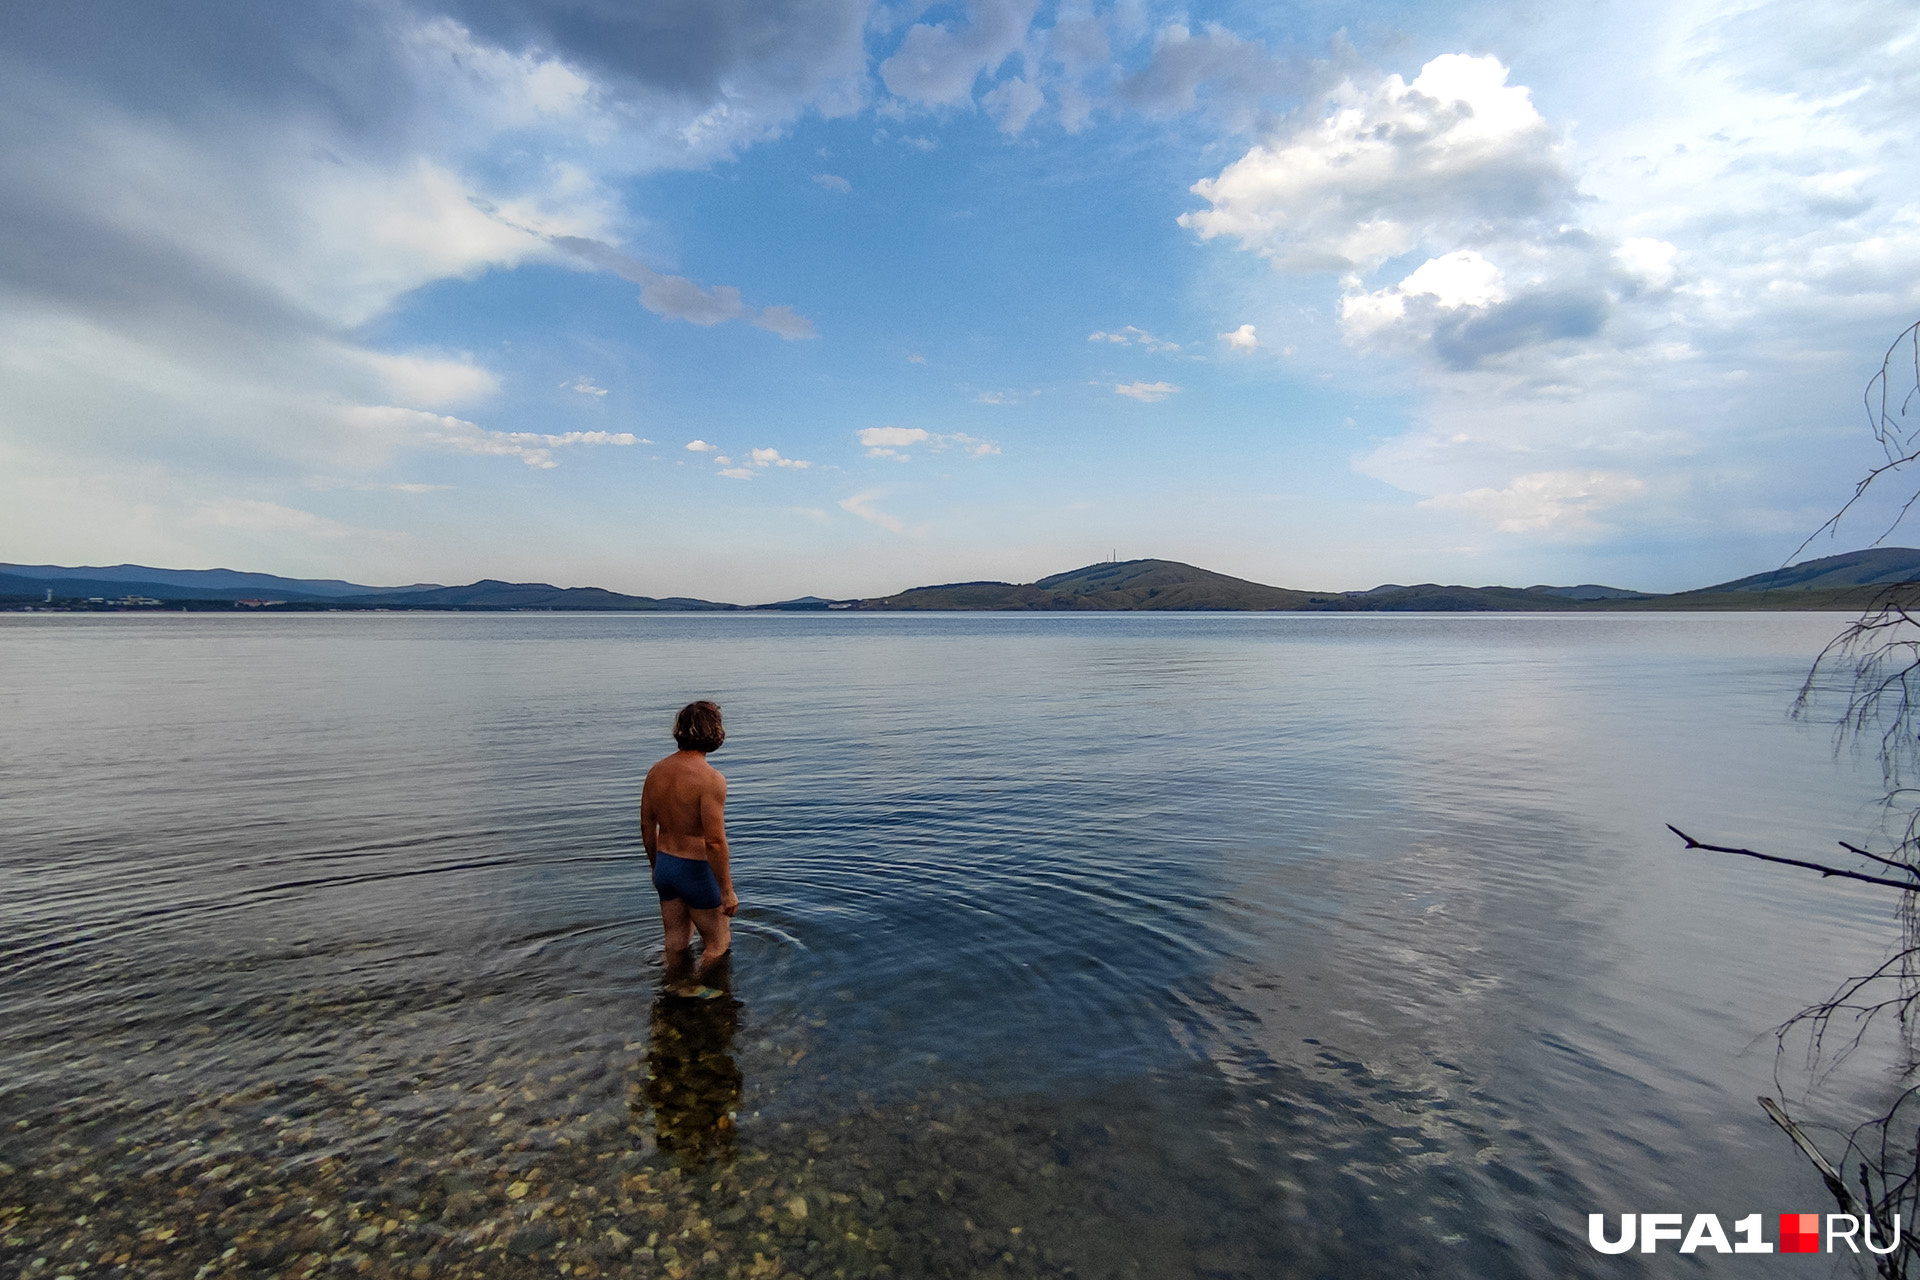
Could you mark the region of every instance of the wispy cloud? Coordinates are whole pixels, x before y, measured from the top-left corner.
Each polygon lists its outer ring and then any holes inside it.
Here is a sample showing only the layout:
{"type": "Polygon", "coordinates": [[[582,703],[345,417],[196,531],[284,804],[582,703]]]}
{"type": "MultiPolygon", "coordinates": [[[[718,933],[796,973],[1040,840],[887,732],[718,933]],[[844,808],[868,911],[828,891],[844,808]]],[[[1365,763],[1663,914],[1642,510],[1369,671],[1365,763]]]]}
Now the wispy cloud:
{"type": "Polygon", "coordinates": [[[812,180],[818,185],[827,190],[845,194],[851,193],[853,185],[844,177],[829,173],[819,173],[814,175],[812,180]]]}
{"type": "Polygon", "coordinates": [[[335,540],[376,532],[347,525],[307,511],[264,500],[244,499],[219,499],[197,503],[192,517],[195,523],[231,528],[256,533],[295,533],[311,537],[335,540]]]}
{"type": "Polygon", "coordinates": [[[809,461],[785,458],[775,448],[755,448],[750,450],[750,459],[753,465],[761,468],[772,467],[792,469],[809,469],[813,464],[809,461]]]}
{"type": "Polygon", "coordinates": [[[358,427],[391,444],[433,447],[474,455],[513,457],[532,467],[548,470],[557,466],[552,449],[577,445],[631,446],[653,442],[629,432],[577,431],[558,433],[509,432],[491,431],[465,419],[392,406],[357,406],[346,411],[347,418],[358,427]]]}
{"type": "Polygon", "coordinates": [[[1132,325],[1128,325],[1116,331],[1097,331],[1088,335],[1088,342],[1103,342],[1116,345],[1143,347],[1151,352],[1159,353],[1176,352],[1182,349],[1179,343],[1159,338],[1144,330],[1132,325]]]}
{"type": "Polygon", "coordinates": [[[740,480],[750,480],[754,477],[751,469],[743,467],[723,467],[716,474],[725,477],[740,480]]]}
{"type": "Polygon", "coordinates": [[[660,273],[602,241],[575,235],[550,235],[545,238],[555,247],[581,261],[639,285],[641,305],[656,314],[680,319],[703,327],[743,318],[786,339],[803,339],[818,336],[811,322],[787,305],[753,308],[743,302],[740,288],[724,285],[704,287],[685,277],[660,273]]]}
{"type": "Polygon", "coordinates": [[[1161,401],[1180,391],[1180,387],[1165,381],[1148,382],[1137,381],[1130,383],[1113,385],[1113,390],[1118,394],[1142,403],[1151,403],[1161,401]]]}
{"type": "Polygon", "coordinates": [[[308,482],[312,488],[325,491],[345,489],[362,492],[393,492],[411,494],[421,494],[452,490],[452,485],[415,482],[373,482],[341,479],[332,477],[316,477],[308,482]]]}
{"type": "Polygon", "coordinates": [[[873,504],[875,500],[883,495],[882,490],[869,490],[841,499],[838,504],[840,508],[855,516],[895,533],[905,532],[905,526],[898,518],[877,509],[873,504]]]}
{"type": "Polygon", "coordinates": [[[594,397],[603,397],[609,394],[608,389],[598,386],[589,377],[581,376],[560,384],[563,389],[570,389],[578,393],[594,397]]]}
{"type": "Polygon", "coordinates": [[[910,455],[904,451],[914,446],[923,445],[933,452],[957,449],[977,457],[993,456],[1002,452],[997,443],[962,433],[932,433],[921,428],[876,427],[857,430],[856,437],[867,450],[868,456],[906,461],[910,455]]]}
{"type": "Polygon", "coordinates": [[[1497,531],[1568,537],[1597,532],[1603,527],[1591,518],[1595,512],[1639,496],[1647,487],[1639,478],[1623,472],[1600,470],[1557,470],[1520,475],[1504,488],[1483,488],[1456,493],[1443,493],[1419,502],[1419,506],[1468,514],[1491,524],[1497,531]]]}
{"type": "Polygon", "coordinates": [[[452,359],[432,355],[365,352],[362,357],[384,383],[393,398],[416,407],[456,407],[487,399],[496,393],[499,387],[498,375],[473,363],[471,357],[452,359]]]}
{"type": "Polygon", "coordinates": [[[687,451],[698,453],[707,453],[719,451],[719,446],[712,444],[701,439],[696,439],[687,443],[684,447],[687,451]]]}
{"type": "Polygon", "coordinates": [[[808,318],[797,313],[790,307],[782,305],[763,307],[751,320],[752,324],[789,340],[802,340],[813,339],[819,336],[813,322],[808,318]]]}

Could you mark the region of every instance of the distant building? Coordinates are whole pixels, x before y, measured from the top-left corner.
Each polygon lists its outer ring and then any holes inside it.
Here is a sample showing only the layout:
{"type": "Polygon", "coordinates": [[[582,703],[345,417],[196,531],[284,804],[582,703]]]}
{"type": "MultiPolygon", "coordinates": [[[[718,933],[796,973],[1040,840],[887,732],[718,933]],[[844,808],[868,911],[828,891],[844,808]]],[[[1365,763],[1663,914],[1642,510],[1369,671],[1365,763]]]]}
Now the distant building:
{"type": "Polygon", "coordinates": [[[248,599],[238,599],[234,601],[234,607],[257,608],[270,607],[284,603],[283,601],[268,599],[250,598],[248,599]]]}

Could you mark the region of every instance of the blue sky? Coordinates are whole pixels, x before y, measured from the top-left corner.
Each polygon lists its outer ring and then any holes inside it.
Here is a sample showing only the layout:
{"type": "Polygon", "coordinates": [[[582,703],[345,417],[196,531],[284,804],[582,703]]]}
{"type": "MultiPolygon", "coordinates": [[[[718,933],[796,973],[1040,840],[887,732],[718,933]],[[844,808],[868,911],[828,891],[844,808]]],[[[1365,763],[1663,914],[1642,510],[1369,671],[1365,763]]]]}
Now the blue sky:
{"type": "MultiPolygon", "coordinates": [[[[1383,581],[1578,582],[1677,590],[1765,568],[1791,553],[1875,459],[1857,396],[1891,337],[1920,314],[1920,212],[1911,121],[1920,105],[1920,12],[1892,3],[1301,6],[819,0],[342,2],[282,11],[238,2],[27,10],[0,65],[0,559],[217,566],[385,583],[499,577],[748,601],[976,578],[1025,580],[1106,557],[1167,556],[1290,587],[1363,588],[1383,581]]],[[[1868,511],[1810,554],[1862,545],[1883,531],[1868,511]]]]}

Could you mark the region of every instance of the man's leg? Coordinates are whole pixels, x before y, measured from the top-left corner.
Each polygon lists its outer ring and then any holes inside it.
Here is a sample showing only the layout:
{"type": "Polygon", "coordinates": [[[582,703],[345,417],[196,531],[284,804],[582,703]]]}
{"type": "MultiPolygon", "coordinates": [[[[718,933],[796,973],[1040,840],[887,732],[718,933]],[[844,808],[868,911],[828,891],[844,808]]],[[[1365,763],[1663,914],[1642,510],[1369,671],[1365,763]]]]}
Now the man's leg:
{"type": "Polygon", "coordinates": [[[730,943],[730,919],[720,908],[704,909],[685,908],[684,903],[679,903],[691,918],[692,924],[698,929],[702,942],[701,965],[703,969],[716,962],[729,951],[730,943]]]}
{"type": "MultiPolygon", "coordinates": [[[[669,957],[685,952],[690,948],[692,933],[692,922],[690,918],[690,909],[684,900],[676,898],[660,901],[666,952],[669,957]]],[[[707,935],[703,927],[702,932],[703,938],[707,935]]]]}

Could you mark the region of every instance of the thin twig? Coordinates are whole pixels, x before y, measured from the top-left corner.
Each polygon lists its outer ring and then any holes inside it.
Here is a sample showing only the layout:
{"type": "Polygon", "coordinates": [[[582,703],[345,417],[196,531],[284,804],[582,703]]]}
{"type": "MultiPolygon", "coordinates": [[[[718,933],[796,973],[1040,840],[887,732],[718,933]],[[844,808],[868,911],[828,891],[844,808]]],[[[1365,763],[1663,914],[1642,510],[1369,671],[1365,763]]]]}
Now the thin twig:
{"type": "Polygon", "coordinates": [[[1920,869],[1908,863],[1878,855],[1843,840],[1836,842],[1844,849],[1892,868],[1905,871],[1909,874],[1920,878],[1920,869]]]}
{"type": "Polygon", "coordinates": [[[1823,877],[1840,877],[1891,888],[1905,892],[1920,890],[1920,884],[1909,882],[1905,883],[1881,877],[1871,876],[1823,864],[1762,853],[1748,849],[1714,845],[1700,842],[1671,824],[1667,827],[1683,840],[1688,848],[1735,854],[1770,862],[1799,867],[1819,872],[1823,877]]]}

